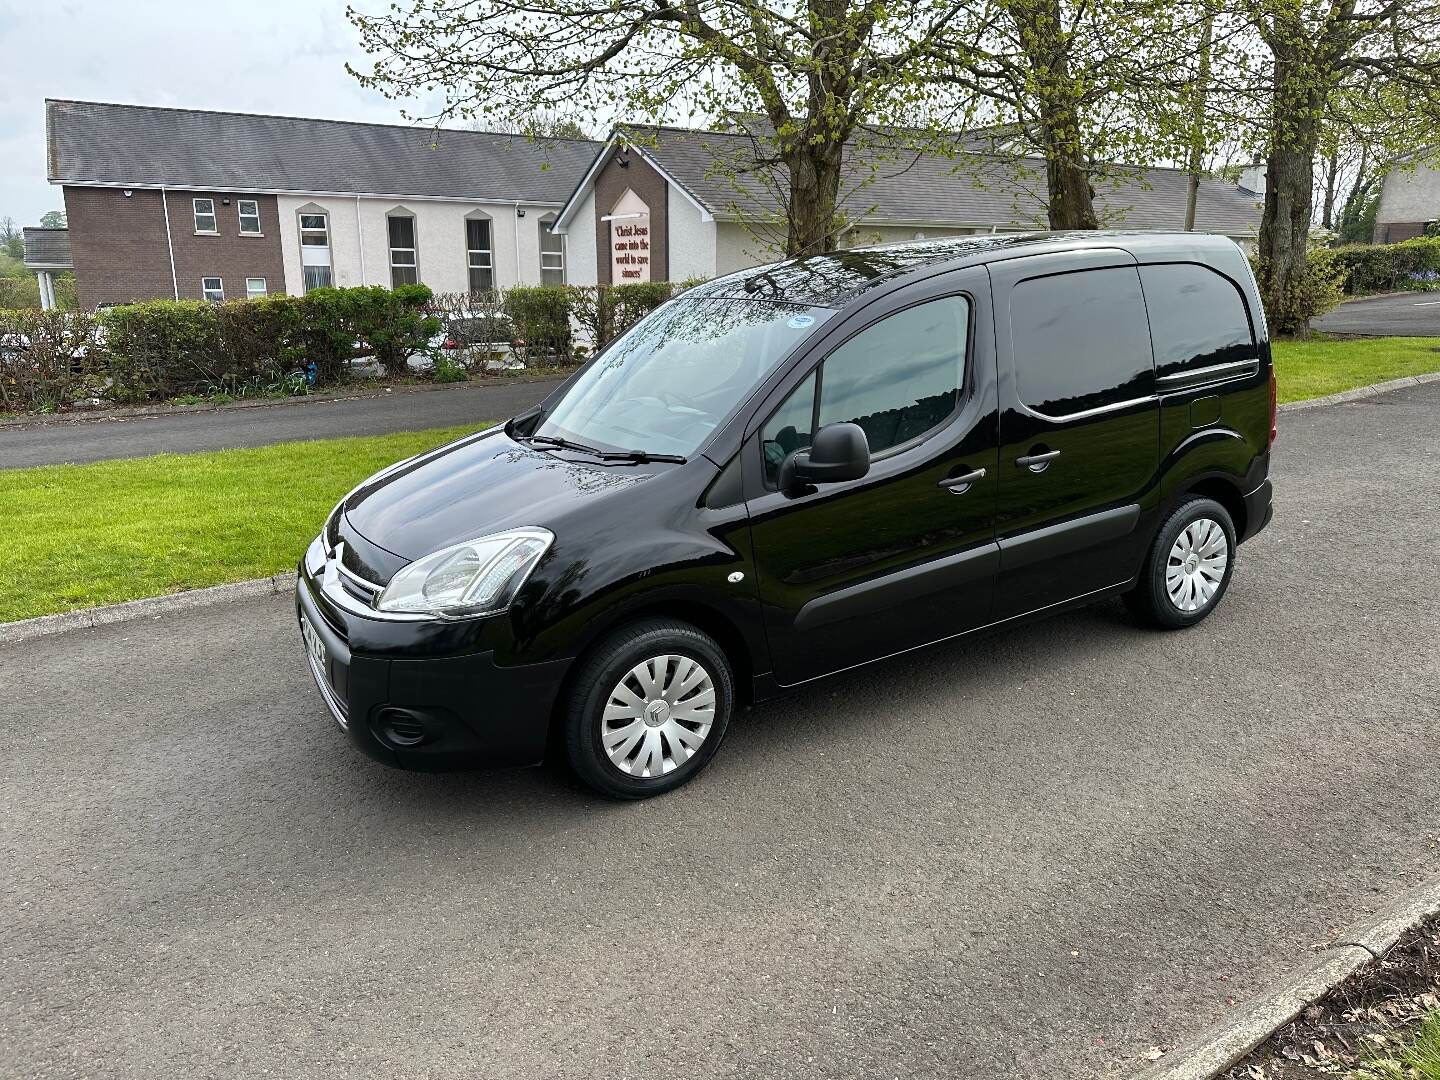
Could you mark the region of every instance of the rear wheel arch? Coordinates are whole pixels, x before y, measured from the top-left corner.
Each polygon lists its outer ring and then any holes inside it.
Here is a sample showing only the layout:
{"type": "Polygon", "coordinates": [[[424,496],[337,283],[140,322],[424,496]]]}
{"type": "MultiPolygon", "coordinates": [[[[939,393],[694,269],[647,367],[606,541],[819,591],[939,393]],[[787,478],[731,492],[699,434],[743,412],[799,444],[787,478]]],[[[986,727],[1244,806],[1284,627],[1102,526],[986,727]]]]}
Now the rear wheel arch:
{"type": "Polygon", "coordinates": [[[1247,533],[1247,514],[1244,496],[1239,481],[1222,474],[1216,474],[1188,481],[1167,500],[1164,514],[1160,515],[1162,523],[1179,506],[1185,502],[1198,497],[1211,499],[1223,506],[1231,517],[1237,537],[1244,537],[1247,533]]]}

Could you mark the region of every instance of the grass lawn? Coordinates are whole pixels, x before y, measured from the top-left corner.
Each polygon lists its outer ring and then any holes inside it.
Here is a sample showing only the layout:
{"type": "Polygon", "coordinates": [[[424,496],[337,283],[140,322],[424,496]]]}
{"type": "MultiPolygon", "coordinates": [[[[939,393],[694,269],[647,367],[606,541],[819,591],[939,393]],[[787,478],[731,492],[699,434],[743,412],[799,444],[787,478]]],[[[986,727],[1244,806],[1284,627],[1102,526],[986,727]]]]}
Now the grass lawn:
{"type": "Polygon", "coordinates": [[[1276,368],[1278,398],[1281,403],[1316,397],[1402,377],[1440,370],[1440,338],[1404,338],[1352,339],[1319,336],[1308,340],[1276,340],[1271,347],[1276,368]]]}
{"type": "Polygon", "coordinates": [[[279,444],[268,447],[0,471],[0,517],[6,533],[5,556],[0,561],[0,622],[269,575],[293,567],[335,503],[360,480],[388,464],[484,426],[480,425],[382,436],[279,444]]]}
{"type": "Polygon", "coordinates": [[[1348,1080],[1440,1080],[1440,1011],[1427,1016],[1411,1040],[1395,1048],[1393,1040],[1387,1049],[1373,1051],[1366,1065],[1350,1073],[1348,1080]]]}

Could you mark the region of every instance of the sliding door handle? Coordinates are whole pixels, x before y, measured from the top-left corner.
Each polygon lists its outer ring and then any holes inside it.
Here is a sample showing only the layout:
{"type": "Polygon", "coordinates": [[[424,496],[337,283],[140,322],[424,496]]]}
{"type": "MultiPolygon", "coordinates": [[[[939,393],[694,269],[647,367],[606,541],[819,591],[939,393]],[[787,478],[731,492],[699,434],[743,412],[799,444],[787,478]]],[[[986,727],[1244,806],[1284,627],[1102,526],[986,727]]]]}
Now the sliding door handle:
{"type": "Polygon", "coordinates": [[[1060,455],[1061,451],[1057,450],[1050,450],[1041,452],[1028,454],[1017,458],[1015,462],[1017,467],[1027,468],[1031,471],[1038,473],[1043,471],[1047,468],[1049,463],[1060,455]]]}
{"type": "Polygon", "coordinates": [[[966,473],[939,481],[939,486],[948,490],[955,494],[963,494],[971,485],[984,477],[987,471],[983,468],[979,468],[966,473]]]}

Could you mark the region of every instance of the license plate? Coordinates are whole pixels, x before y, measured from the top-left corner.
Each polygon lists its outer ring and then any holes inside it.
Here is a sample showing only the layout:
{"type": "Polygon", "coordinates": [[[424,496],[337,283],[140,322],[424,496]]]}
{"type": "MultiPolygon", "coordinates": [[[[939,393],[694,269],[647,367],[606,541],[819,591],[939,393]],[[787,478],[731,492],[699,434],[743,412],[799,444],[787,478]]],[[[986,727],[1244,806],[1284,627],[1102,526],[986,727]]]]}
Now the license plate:
{"type": "Polygon", "coordinates": [[[306,615],[302,612],[300,617],[302,636],[307,652],[312,663],[317,668],[317,674],[328,681],[329,673],[327,651],[324,643],[306,615]]]}

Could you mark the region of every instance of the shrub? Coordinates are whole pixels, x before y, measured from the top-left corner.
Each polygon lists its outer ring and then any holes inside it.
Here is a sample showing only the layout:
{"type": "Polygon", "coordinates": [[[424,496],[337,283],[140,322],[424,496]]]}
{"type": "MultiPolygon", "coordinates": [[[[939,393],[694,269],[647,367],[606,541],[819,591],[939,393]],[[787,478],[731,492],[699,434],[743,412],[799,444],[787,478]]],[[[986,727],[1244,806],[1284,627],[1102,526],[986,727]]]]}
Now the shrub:
{"type": "Polygon", "coordinates": [[[84,313],[28,309],[20,310],[0,310],[0,412],[44,412],[62,408],[83,397],[94,395],[100,389],[101,353],[95,317],[84,313]]]}
{"type": "Polygon", "coordinates": [[[424,311],[433,294],[428,286],[421,284],[399,286],[392,291],[376,286],[344,290],[356,337],[364,349],[372,354],[388,375],[405,374],[409,356],[426,348],[429,339],[441,329],[441,321],[424,311]]]}
{"type": "Polygon", "coordinates": [[[1341,271],[1332,264],[1329,251],[1317,250],[1309,254],[1305,272],[1300,280],[1282,294],[1270,285],[1263,260],[1252,258],[1252,267],[1269,325],[1276,334],[1290,334],[1306,326],[1309,320],[1325,313],[1337,305],[1343,297],[1339,286],[1341,271]]]}
{"type": "Polygon", "coordinates": [[[665,302],[674,294],[676,287],[667,281],[606,286],[576,286],[569,289],[573,317],[586,333],[597,350],[625,332],[647,314],[665,302]]]}
{"type": "Polygon", "coordinates": [[[238,387],[268,384],[285,379],[305,365],[304,351],[298,340],[303,317],[301,299],[281,294],[251,301],[234,301],[214,306],[213,313],[219,328],[221,355],[216,365],[220,368],[220,378],[213,386],[237,396],[244,396],[238,387]]]}
{"type": "Polygon", "coordinates": [[[228,373],[216,306],[208,302],[159,300],[112,308],[99,316],[105,331],[108,374],[111,380],[110,397],[119,402],[137,402],[152,398],[168,398],[187,393],[203,393],[210,387],[221,384],[228,373]]]}
{"type": "Polygon", "coordinates": [[[519,286],[506,291],[504,299],[504,308],[514,324],[518,337],[525,342],[524,352],[529,358],[558,363],[570,359],[572,343],[571,313],[572,293],[565,286],[519,286]]]}
{"type": "Polygon", "coordinates": [[[1394,244],[1353,245],[1329,250],[1324,254],[1341,273],[1344,290],[1352,294],[1432,287],[1440,277],[1440,238],[1421,237],[1394,244]]]}

